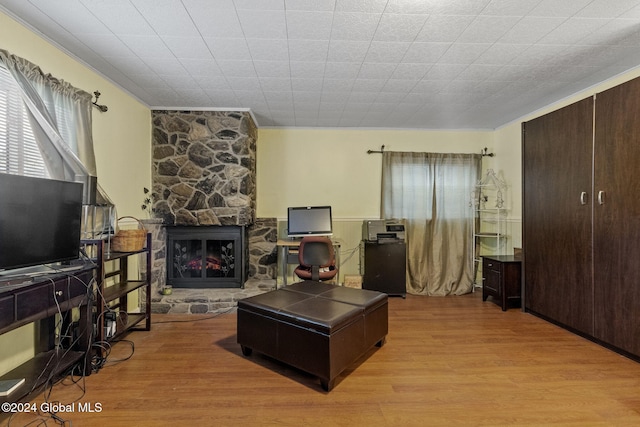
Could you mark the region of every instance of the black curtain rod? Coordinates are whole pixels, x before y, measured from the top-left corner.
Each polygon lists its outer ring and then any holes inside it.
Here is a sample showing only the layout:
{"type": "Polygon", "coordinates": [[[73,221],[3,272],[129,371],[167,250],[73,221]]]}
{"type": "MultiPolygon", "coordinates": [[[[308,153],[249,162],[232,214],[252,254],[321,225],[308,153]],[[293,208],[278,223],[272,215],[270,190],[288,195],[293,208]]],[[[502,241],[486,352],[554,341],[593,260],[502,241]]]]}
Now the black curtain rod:
{"type": "MultiPolygon", "coordinates": [[[[368,149],[367,154],[380,154],[384,153],[384,151],[385,145],[382,145],[380,150],[369,150],[368,149]]],[[[487,153],[488,149],[486,147],[482,150],[481,155],[484,157],[492,157],[496,154],[492,153],[487,153]]]]}
{"type": "Polygon", "coordinates": [[[378,153],[381,154],[384,152],[385,145],[382,145],[380,150],[379,151],[373,150],[368,150],[367,153],[368,154],[378,153]]]}

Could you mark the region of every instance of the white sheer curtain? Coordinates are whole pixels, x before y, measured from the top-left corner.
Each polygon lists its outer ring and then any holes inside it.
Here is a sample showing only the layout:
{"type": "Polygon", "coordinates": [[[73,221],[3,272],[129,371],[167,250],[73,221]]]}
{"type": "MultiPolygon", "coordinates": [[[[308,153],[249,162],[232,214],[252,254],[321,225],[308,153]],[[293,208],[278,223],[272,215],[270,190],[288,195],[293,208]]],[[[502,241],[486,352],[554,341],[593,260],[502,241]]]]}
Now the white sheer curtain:
{"type": "Polygon", "coordinates": [[[383,159],[381,215],[385,218],[401,218],[406,220],[407,252],[407,292],[422,295],[461,295],[472,291],[474,269],[472,255],[473,236],[472,231],[473,212],[469,205],[475,184],[480,176],[480,154],[455,154],[400,152],[383,152],[383,159]]]}
{"type": "Polygon", "coordinates": [[[91,95],[49,75],[42,72],[37,65],[0,49],[0,62],[9,72],[16,82],[28,111],[31,127],[39,147],[50,177],[54,179],[82,182],[85,186],[85,203],[94,200],[96,170],[91,127],[91,95]]]}
{"type": "MultiPolygon", "coordinates": [[[[0,49],[0,67],[6,69],[13,79],[26,108],[31,131],[36,141],[49,176],[54,179],[80,182],[84,184],[83,238],[103,237],[113,233],[116,215],[114,205],[106,193],[97,183],[97,176],[92,134],[92,95],[74,87],[68,83],[43,72],[38,66],[24,59],[0,49]]],[[[9,156],[7,162],[16,161],[9,156]]]]}

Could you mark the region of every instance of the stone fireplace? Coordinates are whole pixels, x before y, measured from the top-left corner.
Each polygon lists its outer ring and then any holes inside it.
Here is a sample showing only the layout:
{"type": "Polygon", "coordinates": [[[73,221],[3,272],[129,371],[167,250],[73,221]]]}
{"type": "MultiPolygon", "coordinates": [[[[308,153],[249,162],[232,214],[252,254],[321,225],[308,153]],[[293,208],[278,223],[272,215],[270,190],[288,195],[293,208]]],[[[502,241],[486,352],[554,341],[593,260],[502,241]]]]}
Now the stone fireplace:
{"type": "MultiPolygon", "coordinates": [[[[201,266],[192,268],[188,275],[197,276],[197,268],[205,268],[203,276],[212,279],[207,285],[190,280],[178,280],[178,287],[206,288],[227,287],[243,287],[246,277],[275,278],[275,219],[255,219],[256,193],[256,153],[257,129],[250,114],[246,112],[224,111],[176,111],[156,110],[152,113],[153,135],[152,147],[153,211],[154,218],[161,220],[168,236],[175,230],[191,233],[189,239],[183,239],[181,250],[187,248],[202,252],[192,257],[191,262],[197,258],[202,261],[201,266]],[[223,267],[227,272],[230,264],[220,267],[221,248],[208,252],[204,249],[194,249],[196,243],[185,243],[200,241],[203,235],[212,231],[227,232],[232,228],[247,236],[238,241],[234,240],[233,248],[239,243],[243,247],[233,254],[234,260],[242,264],[233,267],[237,277],[230,281],[222,271],[223,267]],[[207,273],[207,258],[210,258],[212,269],[207,273]],[[265,224],[273,229],[265,231],[265,224]]],[[[165,259],[167,279],[171,281],[175,243],[161,254],[165,259]]],[[[204,239],[200,246],[210,246],[204,239]]]]}

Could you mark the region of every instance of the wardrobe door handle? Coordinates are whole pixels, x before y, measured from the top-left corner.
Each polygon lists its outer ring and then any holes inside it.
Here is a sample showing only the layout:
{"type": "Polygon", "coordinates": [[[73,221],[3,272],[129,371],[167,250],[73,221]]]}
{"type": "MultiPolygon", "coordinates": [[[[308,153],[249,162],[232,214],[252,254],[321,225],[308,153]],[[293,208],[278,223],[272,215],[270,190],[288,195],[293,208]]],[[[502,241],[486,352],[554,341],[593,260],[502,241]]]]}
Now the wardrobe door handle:
{"type": "Polygon", "coordinates": [[[604,191],[599,191],[598,194],[598,202],[601,206],[602,205],[605,203],[604,196],[604,191]]]}
{"type": "Polygon", "coordinates": [[[587,193],[583,191],[582,193],[581,191],[580,199],[581,205],[586,205],[587,203],[587,193]]]}

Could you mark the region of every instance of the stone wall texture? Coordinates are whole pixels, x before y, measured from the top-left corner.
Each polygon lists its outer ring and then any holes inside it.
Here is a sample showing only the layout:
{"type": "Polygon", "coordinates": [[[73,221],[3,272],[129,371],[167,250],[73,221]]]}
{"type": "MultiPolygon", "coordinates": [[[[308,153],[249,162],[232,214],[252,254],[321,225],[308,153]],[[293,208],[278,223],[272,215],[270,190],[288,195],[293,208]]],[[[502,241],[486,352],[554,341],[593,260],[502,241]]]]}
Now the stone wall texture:
{"type": "Polygon", "coordinates": [[[257,130],[252,118],[248,112],[209,111],[170,111],[152,110],[153,136],[152,144],[153,204],[154,217],[163,219],[165,225],[251,225],[255,220],[256,180],[256,152],[257,130]]]}

